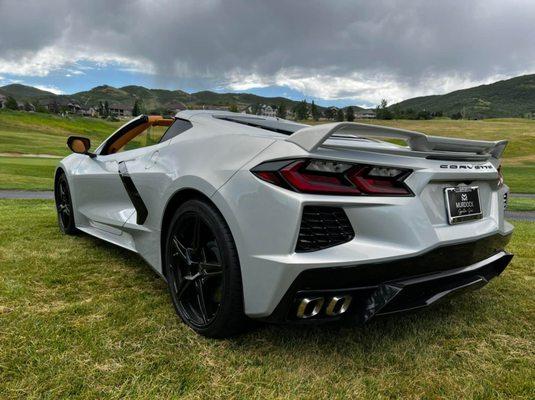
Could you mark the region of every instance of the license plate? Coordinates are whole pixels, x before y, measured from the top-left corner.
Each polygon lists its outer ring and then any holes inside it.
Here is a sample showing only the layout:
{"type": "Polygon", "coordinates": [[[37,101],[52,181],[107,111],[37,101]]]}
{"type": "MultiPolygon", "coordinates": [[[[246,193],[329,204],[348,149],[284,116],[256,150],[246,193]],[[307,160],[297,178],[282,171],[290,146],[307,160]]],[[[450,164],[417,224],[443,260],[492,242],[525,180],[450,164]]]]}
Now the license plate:
{"type": "Polygon", "coordinates": [[[445,188],[445,197],[448,219],[449,224],[455,224],[476,219],[482,219],[482,214],[479,197],[479,191],[477,186],[461,186],[459,187],[445,188]]]}

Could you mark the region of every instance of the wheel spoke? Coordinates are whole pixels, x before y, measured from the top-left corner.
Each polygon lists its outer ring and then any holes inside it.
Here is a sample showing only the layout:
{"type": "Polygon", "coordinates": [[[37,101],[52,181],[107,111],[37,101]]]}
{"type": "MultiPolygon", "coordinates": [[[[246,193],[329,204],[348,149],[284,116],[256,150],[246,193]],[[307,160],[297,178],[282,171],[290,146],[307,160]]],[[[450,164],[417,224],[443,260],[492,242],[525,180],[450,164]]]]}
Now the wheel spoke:
{"type": "Polygon", "coordinates": [[[203,269],[204,273],[202,274],[205,276],[217,276],[222,274],[223,272],[223,268],[221,264],[215,263],[203,263],[201,265],[203,269]]]}
{"type": "Polygon", "coordinates": [[[193,224],[192,243],[192,249],[196,252],[198,252],[200,248],[201,221],[199,217],[195,216],[193,224]]]}
{"type": "Polygon", "coordinates": [[[181,258],[187,265],[190,265],[191,263],[188,256],[186,247],[181,243],[180,242],[176,236],[173,236],[172,241],[174,248],[175,246],[176,252],[172,254],[174,255],[172,256],[177,256],[181,258]]]}
{"type": "Polygon", "coordinates": [[[199,279],[195,280],[195,285],[197,293],[197,299],[199,304],[201,317],[203,321],[204,324],[205,322],[206,324],[208,315],[207,312],[205,299],[202,279],[199,279]]]}
{"type": "Polygon", "coordinates": [[[192,281],[193,280],[183,280],[177,291],[176,298],[177,296],[177,300],[181,300],[185,293],[191,285],[192,281]]]}

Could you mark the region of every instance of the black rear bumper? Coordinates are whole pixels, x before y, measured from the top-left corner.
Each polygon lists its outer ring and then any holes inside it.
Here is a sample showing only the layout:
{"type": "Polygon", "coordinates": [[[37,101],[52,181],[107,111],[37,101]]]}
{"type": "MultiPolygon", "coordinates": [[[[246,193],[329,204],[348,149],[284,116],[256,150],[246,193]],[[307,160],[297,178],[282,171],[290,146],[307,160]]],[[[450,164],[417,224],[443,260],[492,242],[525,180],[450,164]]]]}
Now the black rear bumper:
{"type": "Polygon", "coordinates": [[[302,323],[351,319],[357,322],[363,323],[376,316],[412,310],[428,306],[450,295],[482,287],[504,270],[512,259],[513,255],[503,250],[511,236],[494,235],[477,241],[455,245],[444,246],[418,256],[389,262],[347,267],[314,269],[305,271],[297,277],[273,313],[266,320],[272,322],[293,322],[302,323]],[[308,318],[297,318],[297,309],[304,298],[311,299],[323,298],[325,302],[318,314],[308,318]],[[345,313],[334,316],[327,316],[325,311],[330,298],[350,295],[351,304],[345,313]]]}

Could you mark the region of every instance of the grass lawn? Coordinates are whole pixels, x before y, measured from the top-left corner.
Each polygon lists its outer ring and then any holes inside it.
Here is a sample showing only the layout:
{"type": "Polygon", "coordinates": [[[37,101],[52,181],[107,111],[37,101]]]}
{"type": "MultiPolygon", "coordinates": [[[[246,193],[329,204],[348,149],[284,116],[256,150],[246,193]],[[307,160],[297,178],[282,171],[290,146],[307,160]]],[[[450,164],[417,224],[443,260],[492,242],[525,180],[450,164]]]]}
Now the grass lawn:
{"type": "Polygon", "coordinates": [[[508,202],[507,210],[512,211],[535,211],[535,199],[533,198],[523,198],[509,197],[508,202]]]}
{"type": "MultiPolygon", "coordinates": [[[[510,141],[504,157],[504,174],[507,182],[513,192],[520,193],[535,193],[535,183],[531,177],[535,176],[535,121],[526,119],[491,119],[479,121],[458,121],[443,119],[424,121],[413,121],[405,120],[383,121],[366,120],[362,122],[386,125],[425,132],[429,134],[474,139],[486,139],[491,140],[506,139],[510,141]]],[[[64,156],[70,153],[65,144],[67,137],[72,134],[86,135],[91,139],[93,149],[123,123],[106,121],[93,118],[77,117],[63,118],[55,115],[4,110],[0,110],[0,153],[45,154],[64,156]]],[[[48,163],[25,158],[18,164],[27,163],[33,167],[24,171],[20,168],[4,167],[11,162],[0,161],[0,188],[11,188],[42,189],[51,188],[51,181],[42,178],[50,171],[48,163]],[[47,172],[33,172],[31,168],[47,170],[47,172]]]]}
{"type": "Polygon", "coordinates": [[[311,399],[351,398],[406,398],[411,399],[510,398],[533,399],[535,394],[535,284],[535,223],[515,222],[516,231],[509,249],[517,255],[504,274],[479,291],[456,297],[424,312],[378,320],[364,327],[311,327],[263,326],[235,339],[221,341],[201,339],[175,318],[164,284],[139,257],[87,236],[68,237],[58,234],[52,201],[25,200],[21,201],[0,200],[0,398],[179,398],[284,398],[293,397],[311,399]]]}
{"type": "Polygon", "coordinates": [[[0,110],[0,153],[47,154],[63,156],[68,155],[70,152],[66,146],[66,138],[71,135],[83,135],[89,137],[92,141],[92,148],[95,149],[101,141],[107,137],[125,122],[111,122],[100,119],[74,116],[62,117],[56,115],[41,113],[33,113],[5,110],[0,110]]]}
{"type": "Polygon", "coordinates": [[[0,157],[0,189],[13,189],[36,190],[52,190],[54,182],[54,171],[60,160],[51,158],[8,157],[0,157]]]}

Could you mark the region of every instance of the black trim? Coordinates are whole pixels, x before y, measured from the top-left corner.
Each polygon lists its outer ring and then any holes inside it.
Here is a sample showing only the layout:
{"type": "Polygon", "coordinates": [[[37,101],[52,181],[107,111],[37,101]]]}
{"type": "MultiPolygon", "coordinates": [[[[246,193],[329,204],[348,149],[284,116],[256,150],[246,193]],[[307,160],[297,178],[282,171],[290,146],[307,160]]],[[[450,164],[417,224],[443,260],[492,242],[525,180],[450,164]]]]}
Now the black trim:
{"type": "Polygon", "coordinates": [[[148,215],[148,211],[145,204],[142,199],[139,192],[136,187],[127,169],[125,161],[118,162],[120,178],[126,190],[129,197],[133,204],[136,211],[137,218],[136,219],[136,223],[140,225],[144,224],[148,215]]]}
{"type": "MultiPolygon", "coordinates": [[[[438,247],[426,253],[416,256],[392,261],[340,267],[317,268],[306,270],[299,274],[285,294],[272,314],[264,319],[271,322],[282,322],[292,320],[291,315],[295,307],[294,302],[297,297],[304,293],[324,293],[351,292],[354,297],[352,308],[362,307],[370,301],[376,301],[375,297],[379,294],[384,299],[385,291],[390,293],[392,286],[397,287],[405,281],[418,277],[432,276],[446,273],[472,265],[487,259],[503,250],[511,238],[511,234],[507,235],[496,234],[475,241],[438,247]]],[[[512,255],[503,263],[497,263],[498,267],[504,266],[496,274],[486,273],[488,280],[500,273],[507,265],[512,255]]],[[[319,320],[314,317],[310,320],[319,320]]]]}
{"type": "Polygon", "coordinates": [[[164,141],[170,140],[175,137],[192,128],[193,126],[191,122],[185,119],[180,118],[176,118],[172,125],[168,127],[168,128],[165,132],[160,139],[159,143],[166,142],[164,141]]]}

